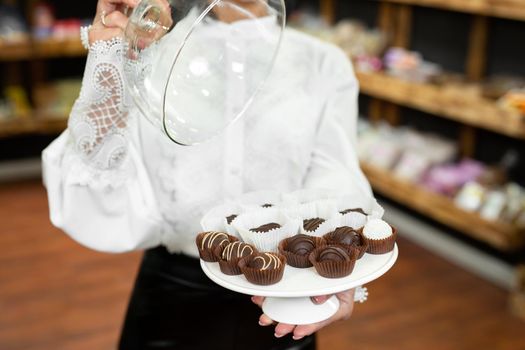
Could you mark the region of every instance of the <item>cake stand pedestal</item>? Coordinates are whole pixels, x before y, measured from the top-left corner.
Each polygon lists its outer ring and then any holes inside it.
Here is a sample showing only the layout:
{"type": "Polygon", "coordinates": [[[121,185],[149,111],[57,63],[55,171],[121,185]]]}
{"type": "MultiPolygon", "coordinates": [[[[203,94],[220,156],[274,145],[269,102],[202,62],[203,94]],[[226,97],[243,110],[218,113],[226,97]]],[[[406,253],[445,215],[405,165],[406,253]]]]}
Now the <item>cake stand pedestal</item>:
{"type": "Polygon", "coordinates": [[[318,275],[314,268],[300,269],[286,266],[282,280],[274,285],[266,286],[259,286],[248,282],[243,275],[235,276],[229,276],[222,273],[217,263],[209,263],[201,260],[201,267],[205,274],[213,281],[223,287],[236,292],[254,296],[261,296],[266,297],[262,307],[264,313],[276,322],[298,325],[316,323],[328,319],[336,313],[339,307],[339,300],[334,296],[321,305],[317,305],[312,302],[310,296],[330,295],[361,286],[379,278],[392,268],[398,257],[397,244],[392,252],[380,255],[365,254],[361,259],[357,261],[352,274],[344,278],[330,279],[318,275]]]}

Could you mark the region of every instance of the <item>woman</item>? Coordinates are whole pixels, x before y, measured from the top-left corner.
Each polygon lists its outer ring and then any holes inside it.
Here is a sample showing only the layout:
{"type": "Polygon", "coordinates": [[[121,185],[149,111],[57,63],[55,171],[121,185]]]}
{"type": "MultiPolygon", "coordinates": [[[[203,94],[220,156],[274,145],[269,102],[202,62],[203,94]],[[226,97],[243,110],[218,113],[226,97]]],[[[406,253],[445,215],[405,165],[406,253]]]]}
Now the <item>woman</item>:
{"type": "MultiPolygon", "coordinates": [[[[135,7],[138,0],[99,0],[95,20],[88,34],[90,48],[81,93],[72,111],[67,130],[43,152],[44,182],[48,191],[51,220],[77,241],[93,249],[112,252],[146,249],[129,306],[120,344],[120,349],[315,349],[313,334],[328,324],[350,316],[353,306],[353,290],[338,294],[340,309],[331,319],[317,324],[299,326],[273,323],[266,315],[261,315],[255,306],[251,306],[245,296],[225,290],[207,279],[199,267],[194,239],[199,230],[199,220],[207,210],[228,198],[234,198],[245,192],[266,189],[288,192],[303,188],[320,188],[337,189],[343,192],[371,194],[370,186],[361,172],[355,152],[358,85],[348,59],[338,48],[288,29],[285,33],[275,67],[263,90],[247,112],[245,118],[231,126],[224,134],[207,143],[190,147],[177,146],[163,136],[130,103],[122,78],[121,36],[128,19],[121,11],[124,7],[135,7]]],[[[252,1],[232,0],[240,6],[251,6],[252,1]]],[[[260,306],[264,298],[254,296],[251,301],[260,306]]],[[[323,303],[328,296],[319,296],[314,301],[323,303]]]]}

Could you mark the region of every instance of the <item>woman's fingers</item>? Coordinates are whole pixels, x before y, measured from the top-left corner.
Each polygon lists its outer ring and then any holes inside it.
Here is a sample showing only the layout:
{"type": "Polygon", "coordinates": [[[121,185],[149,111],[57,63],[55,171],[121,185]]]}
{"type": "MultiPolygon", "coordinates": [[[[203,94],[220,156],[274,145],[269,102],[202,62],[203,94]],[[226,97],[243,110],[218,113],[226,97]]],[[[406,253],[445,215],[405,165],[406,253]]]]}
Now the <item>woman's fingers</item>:
{"type": "Polygon", "coordinates": [[[295,325],[287,324],[283,323],[279,323],[275,328],[275,337],[280,338],[289,334],[293,332],[296,327],[295,325]]]}
{"type": "Polygon", "coordinates": [[[119,11],[113,11],[105,16],[105,26],[109,28],[119,28],[123,31],[124,31],[128,23],[128,19],[124,14],[119,11]]]}
{"type": "Polygon", "coordinates": [[[97,7],[97,12],[105,11],[109,13],[110,12],[117,10],[119,7],[126,6],[133,8],[137,6],[140,1],[138,0],[99,0],[97,7]]]}
{"type": "Polygon", "coordinates": [[[252,299],[252,302],[260,307],[262,307],[263,301],[264,303],[265,298],[260,296],[252,296],[251,301],[252,299]]]}
{"type": "Polygon", "coordinates": [[[275,322],[270,318],[267,315],[263,314],[262,314],[259,319],[259,325],[264,326],[269,326],[274,324],[275,322]]]}
{"type": "Polygon", "coordinates": [[[312,302],[315,304],[319,305],[324,303],[333,296],[331,295],[325,295],[321,296],[317,296],[311,297],[312,302]]]}

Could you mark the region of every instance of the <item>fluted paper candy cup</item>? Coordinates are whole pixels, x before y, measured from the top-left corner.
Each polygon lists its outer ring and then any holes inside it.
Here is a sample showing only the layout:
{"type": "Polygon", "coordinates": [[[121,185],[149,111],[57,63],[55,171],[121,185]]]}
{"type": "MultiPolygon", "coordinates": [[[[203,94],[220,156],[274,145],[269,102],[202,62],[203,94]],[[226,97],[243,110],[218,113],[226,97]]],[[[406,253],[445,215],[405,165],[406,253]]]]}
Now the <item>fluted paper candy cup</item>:
{"type": "Polygon", "coordinates": [[[261,209],[254,211],[248,212],[238,216],[232,223],[234,227],[239,233],[243,241],[256,247],[258,251],[278,253],[278,245],[281,240],[293,236],[299,232],[300,221],[289,217],[278,208],[269,208],[267,209],[261,209]],[[269,230],[262,233],[251,230],[270,223],[276,223],[282,227],[269,230]]]}
{"type": "MultiPolygon", "coordinates": [[[[289,243],[297,235],[286,239],[280,242],[279,247],[279,252],[286,257],[287,264],[293,267],[298,268],[305,268],[312,267],[312,264],[309,259],[310,252],[304,255],[297,254],[290,250],[289,243]]],[[[326,243],[324,239],[320,237],[311,237],[315,246],[312,250],[325,245],[326,243]]]]}
{"type": "Polygon", "coordinates": [[[309,258],[317,273],[323,277],[328,278],[340,278],[345,277],[351,274],[354,268],[357,259],[358,251],[355,249],[348,251],[347,252],[344,248],[332,245],[326,245],[316,249],[310,254],[309,258]],[[346,251],[348,255],[347,259],[339,261],[319,261],[319,256],[322,251],[331,247],[337,247],[346,251]]]}
{"type": "Polygon", "coordinates": [[[280,261],[280,265],[276,268],[269,268],[264,270],[251,267],[249,265],[251,261],[261,254],[265,254],[266,253],[253,254],[240,260],[238,265],[243,274],[249,282],[258,285],[271,285],[277,283],[283,278],[286,263],[286,259],[283,255],[279,254],[271,253],[277,257],[280,261]]]}
{"type": "Polygon", "coordinates": [[[367,251],[369,246],[368,240],[364,237],[362,233],[362,229],[355,229],[348,225],[343,224],[343,219],[340,223],[335,229],[324,234],[323,237],[328,244],[335,245],[339,245],[347,250],[358,249],[358,255],[357,259],[361,259],[367,251]],[[361,245],[353,245],[345,244],[340,242],[334,237],[335,231],[342,228],[345,228],[353,230],[357,232],[361,239],[361,245]]]}
{"type": "Polygon", "coordinates": [[[366,222],[365,214],[368,218],[381,219],[384,214],[384,209],[380,206],[375,198],[367,194],[362,194],[355,194],[342,196],[335,200],[336,206],[336,210],[341,213],[348,210],[357,209],[362,209],[365,215],[353,211],[343,214],[346,218],[347,215],[354,225],[361,225],[358,227],[350,226],[356,228],[362,227],[366,222]]]}
{"type": "Polygon", "coordinates": [[[241,250],[246,250],[242,257],[232,256],[228,259],[223,257],[223,252],[229,245],[220,245],[215,249],[214,253],[218,261],[221,272],[227,275],[238,275],[242,274],[238,264],[241,259],[257,252],[256,248],[250,245],[239,242],[231,242],[230,245],[234,243],[242,245],[239,247],[235,247],[236,249],[238,248],[241,250]]]}
{"type": "Polygon", "coordinates": [[[237,237],[226,234],[228,233],[217,231],[210,231],[204,232],[198,234],[195,241],[198,249],[199,253],[201,259],[207,262],[217,262],[218,259],[215,253],[217,247],[229,244],[231,242],[237,241],[239,239],[237,237]],[[210,234],[215,234],[215,238],[210,241],[210,234]],[[207,238],[208,242],[202,242],[207,238]]]}
{"type": "Polygon", "coordinates": [[[201,227],[206,231],[222,231],[226,232],[231,235],[240,238],[240,236],[236,229],[232,226],[229,218],[243,213],[247,210],[237,203],[226,203],[219,206],[215,207],[205,214],[201,221],[201,227]]]}
{"type": "Polygon", "coordinates": [[[391,252],[394,248],[396,242],[397,236],[397,229],[382,220],[378,219],[373,219],[368,221],[366,225],[363,227],[362,232],[363,236],[367,241],[369,245],[367,252],[371,254],[385,254],[391,252]]]}
{"type": "Polygon", "coordinates": [[[336,225],[339,220],[340,215],[337,211],[334,202],[329,200],[320,200],[299,205],[291,206],[284,209],[288,216],[299,219],[301,220],[300,233],[306,234],[317,237],[321,237],[326,232],[332,229],[334,225],[336,225]],[[315,230],[308,230],[304,226],[304,220],[316,219],[318,218],[324,220],[315,230]]]}

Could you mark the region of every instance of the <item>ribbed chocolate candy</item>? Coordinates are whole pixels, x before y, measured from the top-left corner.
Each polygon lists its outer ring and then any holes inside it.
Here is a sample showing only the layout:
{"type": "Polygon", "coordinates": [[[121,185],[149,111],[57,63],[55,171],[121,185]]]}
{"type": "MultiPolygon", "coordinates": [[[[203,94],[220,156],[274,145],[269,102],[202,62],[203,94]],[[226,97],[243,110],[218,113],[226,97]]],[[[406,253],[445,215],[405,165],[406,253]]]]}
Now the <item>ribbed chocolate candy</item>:
{"type": "Polygon", "coordinates": [[[339,227],[335,230],[325,235],[326,240],[332,243],[336,243],[354,246],[359,246],[363,245],[362,237],[357,231],[352,228],[347,226],[342,226],[344,227],[339,227]]]}
{"type": "Polygon", "coordinates": [[[362,208],[354,208],[352,209],[348,209],[340,211],[340,213],[344,215],[349,213],[351,212],[355,212],[360,213],[364,215],[366,215],[366,214],[362,208]]]}
{"type": "Polygon", "coordinates": [[[233,214],[227,217],[226,218],[227,224],[231,224],[231,222],[239,215],[233,214]]]}
{"type": "Polygon", "coordinates": [[[312,219],[307,219],[303,220],[303,228],[307,231],[313,232],[314,231],[323,223],[325,222],[325,220],[321,218],[310,218],[312,219]]]}
{"type": "Polygon", "coordinates": [[[265,224],[259,227],[250,229],[250,231],[261,233],[267,232],[274,229],[281,228],[281,225],[277,223],[267,223],[269,224],[265,224]]]}
{"type": "Polygon", "coordinates": [[[350,257],[346,250],[340,247],[334,246],[329,246],[325,248],[319,253],[318,262],[335,261],[343,261],[350,260],[350,257]]]}
{"type": "Polygon", "coordinates": [[[292,253],[304,256],[310,254],[310,252],[314,250],[316,245],[315,244],[315,240],[310,236],[302,234],[297,235],[292,237],[288,239],[287,243],[286,250],[292,253]]]}

